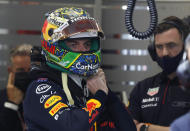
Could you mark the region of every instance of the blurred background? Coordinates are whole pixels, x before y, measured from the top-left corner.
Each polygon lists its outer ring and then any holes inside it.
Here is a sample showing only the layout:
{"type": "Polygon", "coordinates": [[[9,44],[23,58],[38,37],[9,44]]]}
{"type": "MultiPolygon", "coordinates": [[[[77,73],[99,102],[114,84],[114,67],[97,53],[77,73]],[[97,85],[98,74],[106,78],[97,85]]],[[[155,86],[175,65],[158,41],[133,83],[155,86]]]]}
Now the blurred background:
{"type": "MultiPolygon", "coordinates": [[[[103,29],[107,38],[102,42],[102,67],[105,71],[106,75],[110,88],[119,94],[124,99],[128,97],[135,84],[139,81],[145,78],[153,75],[160,71],[160,69],[155,62],[152,61],[147,51],[147,45],[149,44],[149,40],[139,40],[133,37],[127,32],[124,21],[125,13],[126,8],[127,10],[127,0],[0,0],[0,88],[5,88],[8,76],[7,69],[9,57],[9,50],[17,45],[24,43],[27,43],[40,46],[40,33],[42,25],[44,21],[44,14],[49,11],[53,10],[60,7],[69,6],[81,7],[87,10],[93,17],[97,18],[103,29]]],[[[180,18],[184,18],[190,15],[190,0],[155,0],[158,13],[158,21],[170,15],[174,15],[180,18]]],[[[137,1],[133,17],[135,27],[139,31],[144,31],[148,28],[149,24],[149,9],[145,0],[137,0],[137,1]]]]}

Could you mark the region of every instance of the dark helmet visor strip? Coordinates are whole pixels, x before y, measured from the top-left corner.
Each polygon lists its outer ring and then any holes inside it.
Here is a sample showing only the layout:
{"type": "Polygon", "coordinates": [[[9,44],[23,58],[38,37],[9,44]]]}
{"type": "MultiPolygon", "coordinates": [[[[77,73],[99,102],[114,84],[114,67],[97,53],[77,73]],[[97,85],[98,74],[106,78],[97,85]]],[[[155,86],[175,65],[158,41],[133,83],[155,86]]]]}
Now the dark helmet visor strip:
{"type": "MultiPolygon", "coordinates": [[[[90,50],[91,51],[82,52],[78,52],[81,53],[92,53],[97,52],[100,48],[100,38],[99,37],[95,37],[93,38],[89,38],[91,43],[90,50]]],[[[65,43],[66,40],[69,40],[67,39],[63,40],[59,40],[58,42],[58,45],[59,47],[67,50],[70,51],[75,52],[71,50],[65,43]]],[[[76,39],[85,39],[83,38],[73,38],[76,39]]]]}

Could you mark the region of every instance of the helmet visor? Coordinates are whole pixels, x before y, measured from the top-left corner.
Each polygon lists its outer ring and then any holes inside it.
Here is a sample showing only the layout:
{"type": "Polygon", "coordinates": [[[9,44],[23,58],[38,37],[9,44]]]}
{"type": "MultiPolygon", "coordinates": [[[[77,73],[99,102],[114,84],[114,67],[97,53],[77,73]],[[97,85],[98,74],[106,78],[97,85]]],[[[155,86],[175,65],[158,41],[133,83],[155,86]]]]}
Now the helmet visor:
{"type": "Polygon", "coordinates": [[[97,52],[100,48],[100,39],[99,37],[95,37],[93,38],[80,38],[70,39],[60,40],[58,41],[58,45],[59,47],[64,49],[68,51],[82,53],[92,53],[97,52]]]}

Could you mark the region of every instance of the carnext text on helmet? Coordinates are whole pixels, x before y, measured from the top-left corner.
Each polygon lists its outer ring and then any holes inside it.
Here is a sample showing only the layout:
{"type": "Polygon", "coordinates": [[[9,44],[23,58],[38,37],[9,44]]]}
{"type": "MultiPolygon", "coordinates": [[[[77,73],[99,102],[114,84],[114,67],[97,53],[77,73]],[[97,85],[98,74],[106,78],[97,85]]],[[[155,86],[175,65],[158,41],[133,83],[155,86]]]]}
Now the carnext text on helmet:
{"type": "Polygon", "coordinates": [[[80,64],[82,63],[78,62],[76,65],[76,68],[79,69],[89,69],[87,70],[92,69],[90,70],[95,69],[98,67],[98,64],[95,65],[91,64],[89,66],[89,64],[86,66],[80,64]]]}

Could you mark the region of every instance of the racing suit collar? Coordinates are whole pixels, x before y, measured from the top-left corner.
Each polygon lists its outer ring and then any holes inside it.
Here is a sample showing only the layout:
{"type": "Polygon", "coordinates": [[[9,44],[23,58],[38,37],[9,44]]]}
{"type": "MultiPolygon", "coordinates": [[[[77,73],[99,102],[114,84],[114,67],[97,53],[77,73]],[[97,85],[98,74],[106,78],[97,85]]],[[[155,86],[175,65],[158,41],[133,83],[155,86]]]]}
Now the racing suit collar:
{"type": "Polygon", "coordinates": [[[81,83],[83,78],[77,75],[73,74],[68,74],[69,77],[81,88],[82,88],[82,83],[81,83]]]}
{"type": "Polygon", "coordinates": [[[168,81],[171,81],[172,84],[173,82],[176,83],[176,82],[179,83],[179,80],[177,76],[172,79],[169,79],[165,73],[163,72],[162,71],[159,75],[161,76],[157,79],[159,79],[159,82],[164,83],[168,81]]]}

